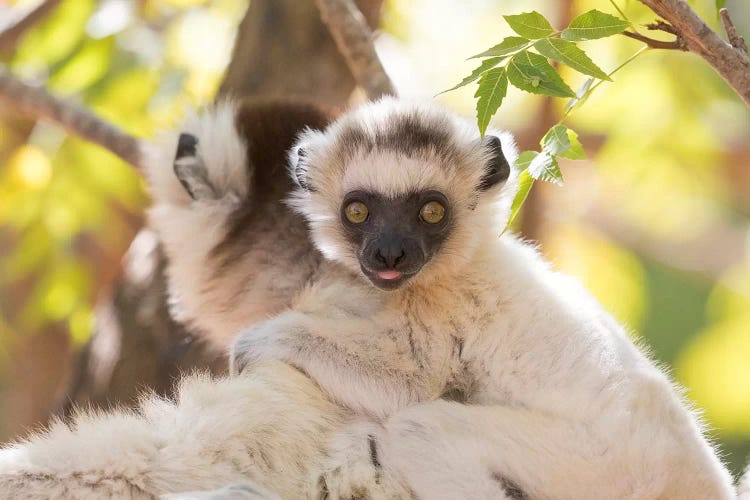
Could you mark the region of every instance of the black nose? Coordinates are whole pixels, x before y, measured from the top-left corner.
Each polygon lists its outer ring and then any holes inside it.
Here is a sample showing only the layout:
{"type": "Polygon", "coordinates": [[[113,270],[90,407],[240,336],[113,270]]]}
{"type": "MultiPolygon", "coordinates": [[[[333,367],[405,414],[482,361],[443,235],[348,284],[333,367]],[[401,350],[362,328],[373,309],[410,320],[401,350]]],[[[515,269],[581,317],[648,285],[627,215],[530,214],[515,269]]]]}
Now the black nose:
{"type": "Polygon", "coordinates": [[[379,247],[375,256],[378,261],[387,266],[387,268],[391,269],[395,268],[397,264],[403,261],[406,254],[401,244],[396,242],[390,242],[379,247]]]}

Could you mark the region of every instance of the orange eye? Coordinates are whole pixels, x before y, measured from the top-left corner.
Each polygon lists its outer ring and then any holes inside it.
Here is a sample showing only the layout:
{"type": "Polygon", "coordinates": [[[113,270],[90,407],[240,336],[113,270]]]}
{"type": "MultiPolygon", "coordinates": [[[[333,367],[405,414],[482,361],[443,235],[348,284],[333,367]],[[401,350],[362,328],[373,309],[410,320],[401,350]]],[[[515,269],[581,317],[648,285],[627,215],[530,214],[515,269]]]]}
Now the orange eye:
{"type": "Polygon", "coordinates": [[[353,224],[359,224],[364,222],[368,218],[369,212],[367,206],[361,202],[356,201],[347,205],[344,210],[346,218],[353,224]]]}
{"type": "Polygon", "coordinates": [[[422,220],[430,224],[436,224],[440,222],[444,218],[445,214],[445,207],[437,201],[431,201],[422,206],[420,212],[420,216],[422,220]]]}

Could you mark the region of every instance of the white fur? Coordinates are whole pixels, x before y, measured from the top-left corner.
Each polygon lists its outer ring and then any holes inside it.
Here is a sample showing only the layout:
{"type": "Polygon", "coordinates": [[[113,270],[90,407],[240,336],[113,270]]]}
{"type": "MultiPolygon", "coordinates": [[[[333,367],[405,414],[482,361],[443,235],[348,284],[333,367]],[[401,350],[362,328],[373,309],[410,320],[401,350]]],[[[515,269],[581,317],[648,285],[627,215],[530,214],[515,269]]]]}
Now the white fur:
{"type": "Polygon", "coordinates": [[[0,499],[55,499],[148,498],[162,494],[215,488],[252,479],[285,498],[302,498],[313,466],[323,458],[328,434],[343,422],[343,413],[321,395],[319,389],[299,372],[279,363],[271,363],[243,376],[216,380],[203,376],[188,377],[181,381],[176,404],[151,395],[143,399],[139,413],[122,410],[106,413],[81,413],[68,425],[56,421],[47,432],[0,451],[0,499]]]}
{"type": "Polygon", "coordinates": [[[737,489],[738,496],[738,500],[750,500],[750,467],[749,465],[740,478],[739,483],[737,489]]]}
{"type": "Polygon", "coordinates": [[[665,375],[636,349],[625,333],[573,279],[553,273],[532,249],[510,237],[492,237],[484,241],[471,267],[413,291],[375,293],[375,320],[364,319],[372,312],[373,302],[367,303],[367,311],[359,311],[350,285],[339,288],[341,296],[315,313],[288,312],[254,329],[239,341],[242,352],[251,351],[256,358],[281,358],[303,367],[339,402],[385,423],[378,441],[383,448],[382,463],[421,498],[488,498],[488,492],[499,491],[495,475],[512,481],[534,498],[666,498],[733,498],[731,479],[702,434],[696,417],[687,409],[665,375]],[[442,387],[467,367],[473,372],[475,392],[468,405],[430,401],[438,397],[442,387]],[[422,367],[409,353],[408,339],[388,336],[387,331],[404,332],[421,323],[425,330],[413,332],[422,367]],[[454,353],[453,335],[463,332],[464,344],[460,361],[454,353]],[[465,300],[474,293],[477,303],[465,300]],[[300,345],[293,343],[304,332],[300,345]],[[350,311],[348,320],[340,311],[350,311]]]}
{"type": "Polygon", "coordinates": [[[185,206],[190,204],[191,199],[174,174],[172,167],[177,149],[178,134],[185,132],[198,137],[197,154],[203,159],[212,184],[222,192],[232,191],[239,197],[246,196],[248,184],[247,172],[246,141],[239,133],[235,123],[236,111],[236,104],[231,101],[223,101],[199,114],[191,112],[180,125],[161,135],[152,143],[144,143],[142,154],[145,165],[145,172],[154,200],[161,203],[171,203],[185,206]]]}

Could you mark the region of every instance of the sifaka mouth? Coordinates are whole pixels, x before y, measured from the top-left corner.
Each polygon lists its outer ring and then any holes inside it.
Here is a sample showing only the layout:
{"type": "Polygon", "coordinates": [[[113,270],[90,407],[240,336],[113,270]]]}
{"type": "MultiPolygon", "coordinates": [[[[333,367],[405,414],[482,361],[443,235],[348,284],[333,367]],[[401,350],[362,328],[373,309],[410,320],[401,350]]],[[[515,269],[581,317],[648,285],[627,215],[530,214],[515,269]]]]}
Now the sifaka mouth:
{"type": "Polygon", "coordinates": [[[416,274],[416,272],[407,274],[394,269],[390,269],[378,271],[370,270],[362,266],[362,270],[365,275],[371,282],[374,286],[380,289],[389,291],[398,289],[408,281],[412,277],[416,274]]]}
{"type": "Polygon", "coordinates": [[[388,269],[390,270],[380,271],[376,273],[377,277],[381,279],[390,281],[391,280],[399,280],[403,275],[402,273],[393,269],[388,269]]]}

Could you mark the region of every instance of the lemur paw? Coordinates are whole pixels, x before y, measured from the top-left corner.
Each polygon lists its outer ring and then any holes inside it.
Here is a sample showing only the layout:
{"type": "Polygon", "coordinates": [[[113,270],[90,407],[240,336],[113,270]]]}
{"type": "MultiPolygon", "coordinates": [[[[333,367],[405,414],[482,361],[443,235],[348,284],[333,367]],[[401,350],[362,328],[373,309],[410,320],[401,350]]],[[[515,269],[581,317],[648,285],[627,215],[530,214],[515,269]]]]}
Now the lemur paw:
{"type": "Polygon", "coordinates": [[[324,464],[321,472],[312,486],[309,498],[317,500],[377,500],[381,499],[396,500],[413,498],[410,492],[391,478],[380,462],[376,438],[373,434],[362,435],[357,431],[351,437],[349,445],[342,446],[334,441],[332,455],[324,464]]]}
{"type": "Polygon", "coordinates": [[[286,329],[272,320],[258,324],[238,335],[231,348],[230,357],[230,371],[231,375],[237,375],[246,370],[250,370],[260,362],[272,360],[288,362],[287,349],[290,337],[286,329]]]}
{"type": "Polygon", "coordinates": [[[216,199],[218,196],[214,188],[210,183],[207,169],[203,161],[197,152],[198,140],[193,134],[183,133],[179,136],[176,154],[173,165],[174,173],[189,195],[195,200],[216,199]]]}

